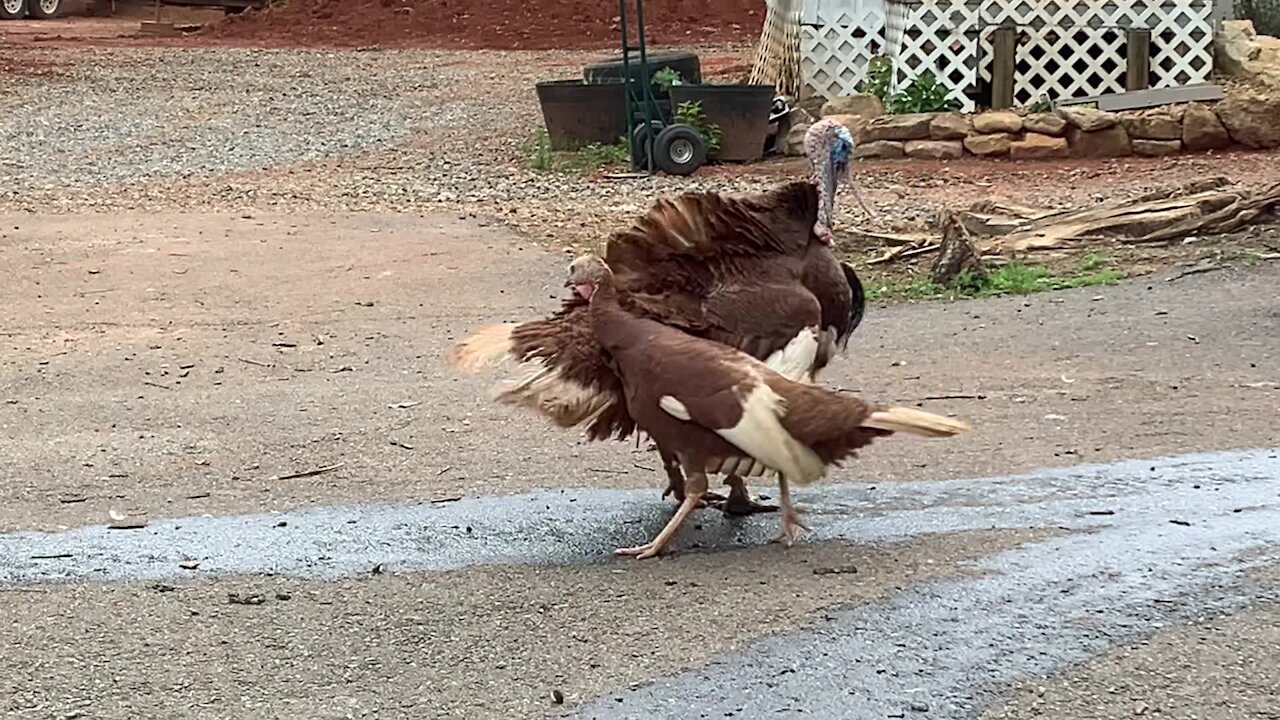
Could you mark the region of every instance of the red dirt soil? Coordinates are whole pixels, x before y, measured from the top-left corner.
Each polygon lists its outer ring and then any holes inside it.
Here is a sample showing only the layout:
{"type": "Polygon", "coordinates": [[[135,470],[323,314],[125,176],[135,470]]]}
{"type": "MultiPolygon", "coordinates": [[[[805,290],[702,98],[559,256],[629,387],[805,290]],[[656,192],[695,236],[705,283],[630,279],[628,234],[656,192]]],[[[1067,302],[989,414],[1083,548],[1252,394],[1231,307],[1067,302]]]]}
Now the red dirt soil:
{"type": "MultiPolygon", "coordinates": [[[[284,5],[260,13],[251,11],[227,19],[202,33],[207,37],[258,42],[275,46],[394,47],[496,49],[578,49],[620,46],[618,6],[613,0],[289,0],[284,5]]],[[[765,3],[761,0],[649,0],[645,5],[646,41],[658,45],[755,42],[763,25],[765,3]]],[[[629,11],[628,22],[634,26],[634,15],[629,11]]],[[[628,0],[629,10],[634,8],[633,0],[628,0]]]]}

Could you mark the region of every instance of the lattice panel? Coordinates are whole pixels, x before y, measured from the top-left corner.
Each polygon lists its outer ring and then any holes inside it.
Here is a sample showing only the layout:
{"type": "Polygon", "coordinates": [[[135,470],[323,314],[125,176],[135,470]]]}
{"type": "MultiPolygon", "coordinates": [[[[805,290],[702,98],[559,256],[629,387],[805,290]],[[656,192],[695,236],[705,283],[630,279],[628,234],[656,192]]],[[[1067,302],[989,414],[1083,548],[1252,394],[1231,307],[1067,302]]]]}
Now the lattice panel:
{"type": "Polygon", "coordinates": [[[806,0],[805,17],[816,21],[816,25],[806,25],[801,28],[801,56],[802,80],[806,94],[814,94],[829,98],[857,93],[856,88],[865,76],[868,63],[873,56],[883,53],[884,41],[884,0],[847,0],[816,5],[816,9],[806,0]]]}
{"type": "Polygon", "coordinates": [[[968,112],[976,108],[973,100],[965,93],[976,85],[978,61],[976,38],[978,30],[979,8],[977,3],[963,3],[944,0],[912,0],[908,2],[892,0],[887,3],[886,24],[886,55],[893,58],[899,85],[904,84],[925,71],[931,71],[949,87],[949,96],[968,112]]]}
{"type": "Polygon", "coordinates": [[[985,27],[979,41],[981,79],[991,81],[991,26],[1009,22],[1021,30],[1016,54],[1015,103],[1028,103],[1043,95],[1056,100],[1123,91],[1127,68],[1125,31],[1129,29],[1152,29],[1151,86],[1170,87],[1206,81],[1212,70],[1211,0],[1165,0],[1159,5],[1137,0],[1087,0],[1035,2],[1028,0],[1004,0],[1000,2],[982,2],[980,23],[985,27]]]}
{"type": "Polygon", "coordinates": [[[1151,29],[1151,86],[1160,88],[1205,82],[1213,70],[1211,0],[1161,0],[1158,4],[1141,0],[970,0],[966,3],[937,0],[805,0],[806,26],[802,28],[802,68],[806,91],[828,97],[854,93],[872,56],[881,53],[897,56],[898,82],[904,82],[928,68],[946,80],[965,110],[974,107],[964,92],[976,90],[979,81],[991,82],[991,44],[988,30],[1008,20],[1021,29],[1015,83],[1015,101],[1026,104],[1043,95],[1057,100],[1124,90],[1126,29],[1151,29]]]}

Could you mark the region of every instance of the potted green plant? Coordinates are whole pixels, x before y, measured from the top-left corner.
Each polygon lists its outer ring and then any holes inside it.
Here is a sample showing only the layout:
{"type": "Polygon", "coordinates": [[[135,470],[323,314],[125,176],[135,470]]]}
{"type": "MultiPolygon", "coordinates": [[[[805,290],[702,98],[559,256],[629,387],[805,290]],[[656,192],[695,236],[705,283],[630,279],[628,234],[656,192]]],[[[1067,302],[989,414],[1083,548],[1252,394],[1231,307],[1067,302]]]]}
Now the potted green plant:
{"type": "Polygon", "coordinates": [[[671,86],[669,92],[673,110],[696,103],[707,124],[719,130],[719,149],[711,154],[718,160],[727,161],[750,162],[762,157],[769,124],[769,115],[775,92],[773,85],[735,84],[679,84],[671,86]]]}

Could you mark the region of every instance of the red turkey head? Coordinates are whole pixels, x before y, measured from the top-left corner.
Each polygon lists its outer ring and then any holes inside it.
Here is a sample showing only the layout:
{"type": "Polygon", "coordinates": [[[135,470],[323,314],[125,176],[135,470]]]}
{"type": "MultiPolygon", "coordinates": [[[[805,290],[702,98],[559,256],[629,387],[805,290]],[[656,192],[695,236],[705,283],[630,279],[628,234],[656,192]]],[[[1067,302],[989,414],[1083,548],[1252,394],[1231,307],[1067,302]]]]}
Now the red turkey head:
{"type": "Polygon", "coordinates": [[[851,167],[854,142],[848,128],[833,118],[827,118],[814,123],[806,133],[804,140],[805,151],[810,163],[813,180],[819,191],[818,217],[813,229],[820,241],[830,244],[834,240],[831,228],[834,211],[834,198],[838,184],[846,184],[852,189],[855,198],[865,213],[870,214],[870,210],[863,201],[852,176],[851,167]]]}
{"type": "Polygon", "coordinates": [[[577,295],[589,301],[602,283],[612,279],[612,271],[600,257],[593,255],[584,255],[575,259],[569,266],[565,287],[571,287],[577,295]]]}

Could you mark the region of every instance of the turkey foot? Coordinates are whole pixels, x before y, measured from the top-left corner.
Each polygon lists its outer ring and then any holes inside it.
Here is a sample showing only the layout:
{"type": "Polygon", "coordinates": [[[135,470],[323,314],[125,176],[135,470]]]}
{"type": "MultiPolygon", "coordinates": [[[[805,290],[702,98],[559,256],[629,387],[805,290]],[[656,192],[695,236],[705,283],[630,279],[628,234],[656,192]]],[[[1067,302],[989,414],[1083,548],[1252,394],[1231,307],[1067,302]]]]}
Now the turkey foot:
{"type": "Polygon", "coordinates": [[[778,506],[761,503],[752,498],[741,477],[730,475],[724,482],[729,485],[731,489],[727,500],[720,503],[711,503],[728,515],[741,516],[751,515],[756,513],[773,512],[778,510],[778,506]]]}
{"type": "Polygon", "coordinates": [[[769,542],[779,542],[790,548],[803,531],[810,531],[811,527],[802,519],[799,511],[793,507],[785,507],[782,511],[782,526],[780,532],[769,542]]]}
{"type": "Polygon", "coordinates": [[[791,547],[800,534],[800,530],[810,531],[810,527],[800,516],[800,512],[791,502],[789,490],[789,484],[785,476],[779,475],[780,502],[782,507],[782,522],[779,534],[773,538],[770,542],[781,542],[787,547],[791,547]]]}
{"type": "Polygon", "coordinates": [[[617,548],[614,555],[635,556],[639,559],[645,559],[653,557],[661,553],[687,517],[701,503],[707,484],[705,473],[700,472],[691,477],[690,487],[679,508],[657,536],[650,542],[641,546],[626,548],[617,548]]]}

